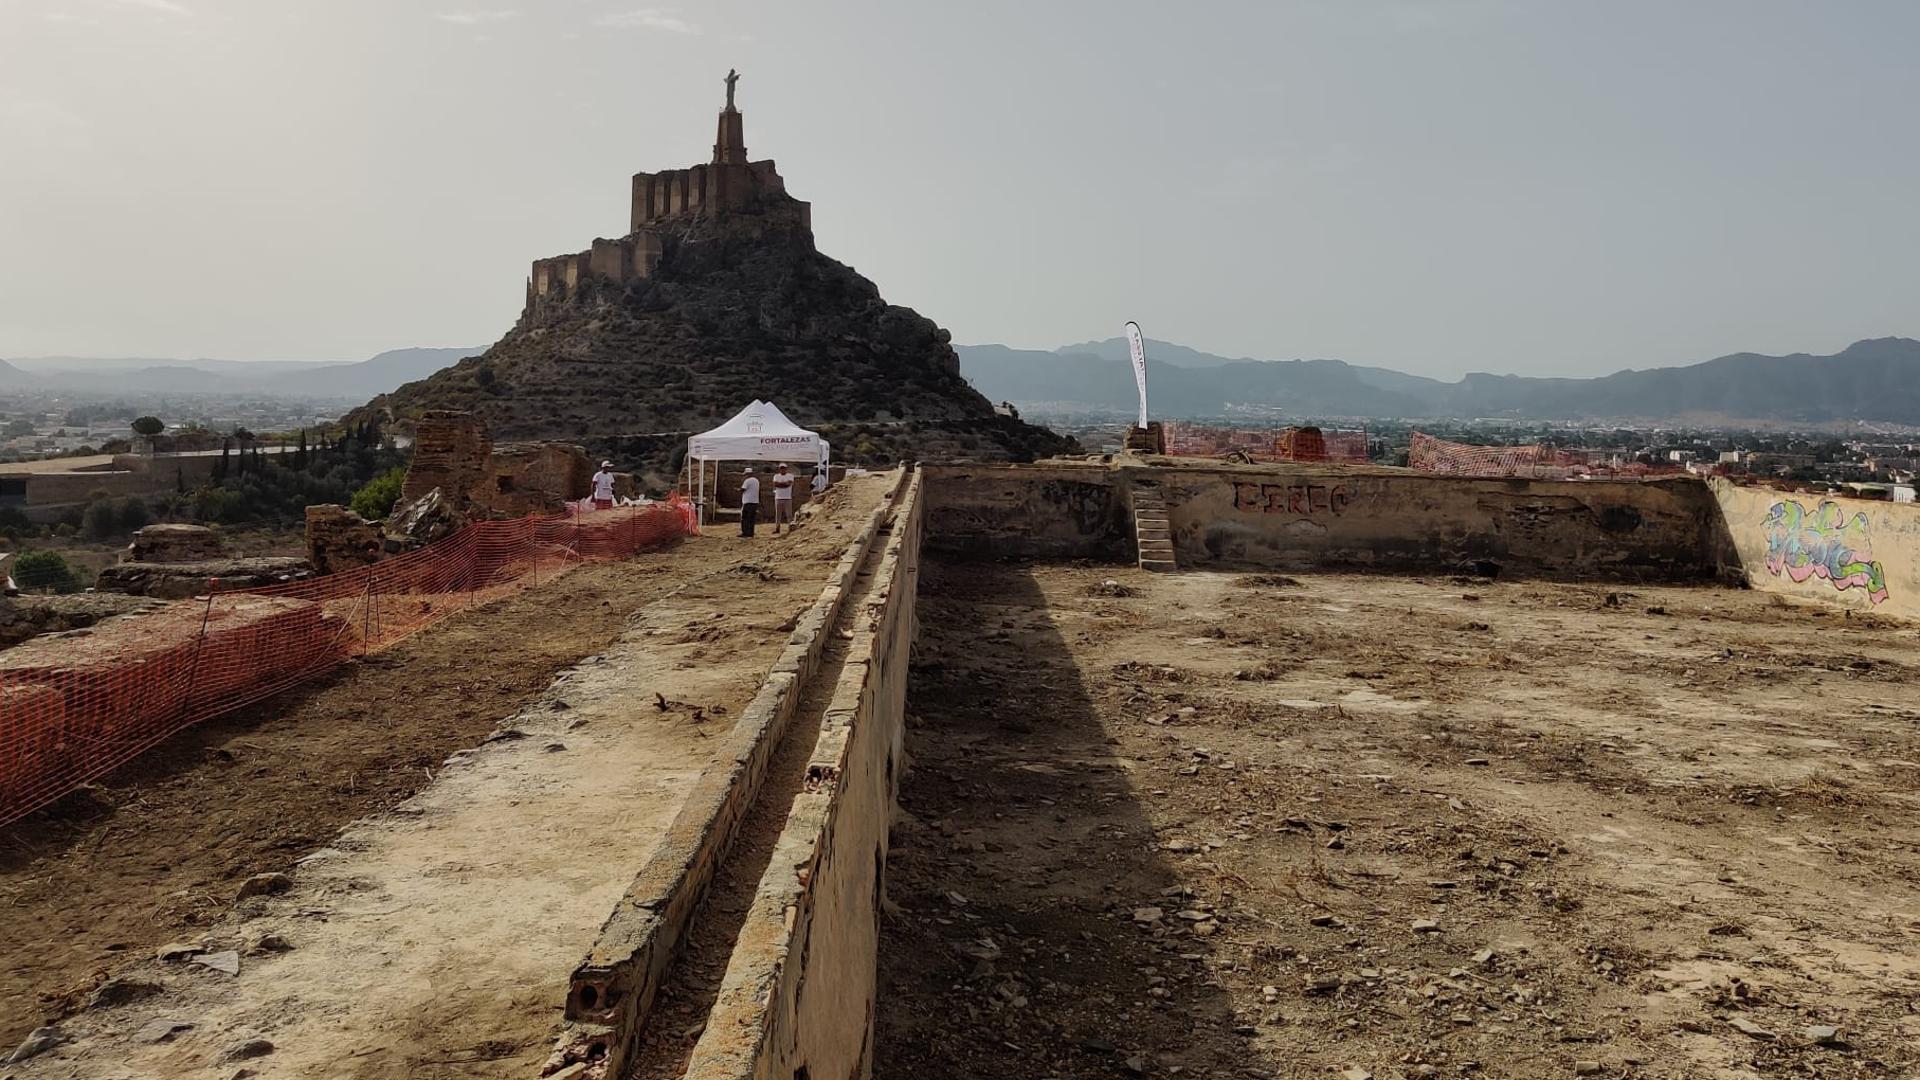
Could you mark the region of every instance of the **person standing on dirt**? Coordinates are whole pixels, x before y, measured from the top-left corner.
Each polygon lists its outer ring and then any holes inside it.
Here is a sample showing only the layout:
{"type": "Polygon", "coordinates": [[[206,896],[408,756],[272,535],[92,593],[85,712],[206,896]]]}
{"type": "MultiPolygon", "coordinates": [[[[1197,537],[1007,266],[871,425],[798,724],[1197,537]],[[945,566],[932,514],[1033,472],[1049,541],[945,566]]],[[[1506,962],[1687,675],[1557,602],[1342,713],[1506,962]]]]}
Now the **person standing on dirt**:
{"type": "Polygon", "coordinates": [[[794,478],[785,462],[777,466],[776,472],[773,478],[775,531],[776,535],[780,533],[784,524],[790,532],[793,517],[792,502],[794,478]]]}
{"type": "Polygon", "coordinates": [[[753,537],[760,501],[760,482],[750,466],[743,469],[743,478],[741,484],[741,536],[749,538],[753,537]]]}
{"type": "Polygon", "coordinates": [[[827,469],[823,466],[817,469],[811,483],[811,495],[816,498],[825,491],[828,485],[827,469]]]}
{"type": "Polygon", "coordinates": [[[614,502],[614,483],[613,464],[610,460],[601,462],[600,469],[592,476],[592,497],[593,505],[596,510],[612,509],[614,502]]]}

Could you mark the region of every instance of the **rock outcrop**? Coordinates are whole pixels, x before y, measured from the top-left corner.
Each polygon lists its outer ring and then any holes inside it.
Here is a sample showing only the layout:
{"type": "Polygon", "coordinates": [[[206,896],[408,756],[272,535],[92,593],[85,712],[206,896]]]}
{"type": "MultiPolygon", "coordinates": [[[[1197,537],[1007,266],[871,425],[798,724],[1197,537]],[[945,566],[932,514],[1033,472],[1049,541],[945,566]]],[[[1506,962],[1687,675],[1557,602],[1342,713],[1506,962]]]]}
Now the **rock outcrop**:
{"type": "Polygon", "coordinates": [[[684,436],[647,439],[644,434],[704,431],[754,398],[770,400],[801,424],[848,422],[888,428],[888,452],[912,456],[921,447],[969,446],[979,459],[1029,459],[1073,449],[1070,440],[1002,415],[962,378],[948,332],[912,310],[887,303],[873,282],[815,249],[808,205],[788,195],[771,162],[747,162],[737,110],[724,110],[711,165],[635,177],[633,231],[622,241],[596,241],[592,251],[536,262],[520,321],[490,349],[364,406],[403,427],[432,409],[472,411],[502,440],[564,439],[640,471],[656,486],[676,470],[684,436]]]}

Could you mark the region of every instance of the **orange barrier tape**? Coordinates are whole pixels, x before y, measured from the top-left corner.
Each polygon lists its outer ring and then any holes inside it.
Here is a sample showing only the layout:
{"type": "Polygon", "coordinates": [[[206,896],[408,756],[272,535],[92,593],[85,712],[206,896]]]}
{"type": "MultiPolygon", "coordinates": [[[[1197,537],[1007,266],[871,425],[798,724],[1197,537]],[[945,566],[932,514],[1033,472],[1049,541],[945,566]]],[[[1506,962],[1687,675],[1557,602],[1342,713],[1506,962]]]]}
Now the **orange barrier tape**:
{"type": "Polygon", "coordinates": [[[169,605],[137,619],[111,621],[85,637],[41,637],[0,654],[0,825],[13,821],[108,773],[192,724],[270,696],[329,671],[349,658],[380,650],[456,612],[545,581],[581,563],[616,559],[662,546],[694,531],[692,506],[677,498],[672,502],[563,515],[472,523],[441,542],[360,569],[257,590],[222,592],[169,605]]]}

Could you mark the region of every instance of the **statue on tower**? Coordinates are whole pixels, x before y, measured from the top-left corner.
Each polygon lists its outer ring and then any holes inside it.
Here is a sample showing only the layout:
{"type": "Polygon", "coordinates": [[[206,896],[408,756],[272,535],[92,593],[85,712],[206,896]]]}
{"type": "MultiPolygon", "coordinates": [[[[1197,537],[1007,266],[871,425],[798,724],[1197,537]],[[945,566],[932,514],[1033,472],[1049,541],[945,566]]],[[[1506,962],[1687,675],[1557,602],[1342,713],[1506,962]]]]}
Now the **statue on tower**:
{"type": "Polygon", "coordinates": [[[736,70],[730,68],[729,73],[725,78],[726,88],[726,110],[731,111],[735,109],[734,101],[735,89],[739,76],[736,70]]]}

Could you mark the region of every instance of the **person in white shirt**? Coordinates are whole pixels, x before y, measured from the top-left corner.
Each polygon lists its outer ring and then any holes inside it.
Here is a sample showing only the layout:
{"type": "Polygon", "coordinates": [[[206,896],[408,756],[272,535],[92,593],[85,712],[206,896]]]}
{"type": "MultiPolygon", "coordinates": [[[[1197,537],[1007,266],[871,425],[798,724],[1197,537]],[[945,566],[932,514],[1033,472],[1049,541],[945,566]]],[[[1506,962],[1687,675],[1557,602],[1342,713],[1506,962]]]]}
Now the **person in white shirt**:
{"type": "Polygon", "coordinates": [[[792,502],[794,478],[786,464],[782,463],[778,467],[773,479],[775,533],[780,534],[783,525],[787,526],[790,532],[793,512],[792,502]]]}
{"type": "Polygon", "coordinates": [[[827,469],[822,467],[817,469],[811,483],[811,493],[816,498],[827,489],[828,483],[827,469]]]}
{"type": "Polygon", "coordinates": [[[741,483],[741,536],[751,538],[754,534],[754,529],[760,502],[760,484],[751,467],[746,467],[743,471],[743,479],[741,483]]]}
{"type": "Polygon", "coordinates": [[[593,505],[596,510],[603,510],[612,508],[614,504],[614,483],[613,464],[610,460],[601,462],[600,469],[592,476],[592,497],[593,505]]]}

